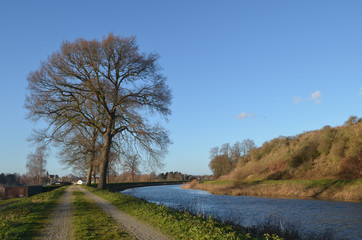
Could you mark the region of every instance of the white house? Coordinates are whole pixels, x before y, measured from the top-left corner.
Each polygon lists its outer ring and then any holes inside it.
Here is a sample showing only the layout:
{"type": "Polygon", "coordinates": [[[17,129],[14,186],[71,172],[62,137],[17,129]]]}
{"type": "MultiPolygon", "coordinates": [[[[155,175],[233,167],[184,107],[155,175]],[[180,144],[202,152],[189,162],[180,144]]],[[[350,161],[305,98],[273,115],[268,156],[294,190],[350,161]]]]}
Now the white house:
{"type": "Polygon", "coordinates": [[[81,184],[79,185],[83,184],[86,184],[86,180],[80,180],[75,183],[77,184],[81,184]]]}

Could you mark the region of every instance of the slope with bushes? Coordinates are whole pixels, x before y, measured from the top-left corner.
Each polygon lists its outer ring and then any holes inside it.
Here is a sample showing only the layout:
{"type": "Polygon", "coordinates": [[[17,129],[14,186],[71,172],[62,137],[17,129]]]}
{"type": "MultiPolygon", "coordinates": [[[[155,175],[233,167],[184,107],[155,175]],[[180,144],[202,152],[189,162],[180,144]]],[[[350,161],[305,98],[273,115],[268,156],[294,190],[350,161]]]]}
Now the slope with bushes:
{"type": "Polygon", "coordinates": [[[250,150],[248,154],[240,158],[237,167],[228,175],[221,178],[236,181],[249,179],[253,180],[270,179],[268,180],[290,179],[313,179],[332,178],[353,179],[362,177],[362,119],[352,116],[343,126],[335,127],[325,126],[320,130],[307,132],[293,137],[279,137],[264,143],[261,147],[250,150]]]}

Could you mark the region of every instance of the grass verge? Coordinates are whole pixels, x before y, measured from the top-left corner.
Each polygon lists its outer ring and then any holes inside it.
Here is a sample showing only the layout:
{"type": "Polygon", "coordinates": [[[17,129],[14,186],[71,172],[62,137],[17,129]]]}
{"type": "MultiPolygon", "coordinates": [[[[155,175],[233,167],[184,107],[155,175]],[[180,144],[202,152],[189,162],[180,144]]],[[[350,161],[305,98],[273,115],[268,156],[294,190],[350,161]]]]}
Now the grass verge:
{"type": "Polygon", "coordinates": [[[135,239],[124,231],[108,214],[103,211],[90,199],[85,196],[83,192],[73,191],[73,202],[74,210],[73,215],[74,239],[100,239],[98,240],[107,239],[135,239]]]}
{"type": "Polygon", "coordinates": [[[11,204],[21,199],[19,198],[12,198],[14,199],[0,200],[0,208],[7,205],[11,204]]]}
{"type": "Polygon", "coordinates": [[[273,239],[275,240],[280,239],[278,236],[266,234],[260,238],[253,237],[248,234],[241,233],[241,232],[229,225],[224,224],[214,220],[211,218],[206,219],[200,216],[195,216],[187,212],[175,211],[163,206],[152,203],[139,199],[121,194],[98,190],[87,186],[88,190],[106,199],[122,211],[123,211],[159,229],[166,234],[176,239],[258,239],[273,239]]]}
{"type": "Polygon", "coordinates": [[[14,203],[6,207],[0,211],[0,239],[5,239],[9,240],[14,239],[28,239],[37,235],[39,231],[46,223],[47,218],[50,214],[54,208],[58,200],[63,193],[65,188],[60,188],[53,191],[36,195],[31,197],[23,198],[20,199],[14,203]]]}

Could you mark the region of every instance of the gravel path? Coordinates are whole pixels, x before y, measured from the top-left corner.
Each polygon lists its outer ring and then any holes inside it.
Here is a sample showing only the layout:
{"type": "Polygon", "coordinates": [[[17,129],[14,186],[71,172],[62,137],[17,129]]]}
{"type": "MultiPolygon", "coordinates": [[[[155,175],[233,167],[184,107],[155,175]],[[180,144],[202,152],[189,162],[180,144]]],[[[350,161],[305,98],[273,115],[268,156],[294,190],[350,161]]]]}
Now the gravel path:
{"type": "Polygon", "coordinates": [[[79,189],[84,192],[87,196],[95,201],[100,207],[102,209],[110,215],[114,219],[123,226],[123,228],[137,239],[144,240],[166,240],[170,238],[157,231],[151,227],[129,215],[121,211],[113,205],[108,201],[82,188],[79,189]]]}
{"type": "Polygon", "coordinates": [[[52,214],[50,219],[50,224],[44,230],[40,239],[45,240],[68,240],[72,239],[71,217],[72,215],[72,193],[76,188],[76,186],[69,186],[65,191],[64,195],[60,198],[60,202],[52,214]]]}

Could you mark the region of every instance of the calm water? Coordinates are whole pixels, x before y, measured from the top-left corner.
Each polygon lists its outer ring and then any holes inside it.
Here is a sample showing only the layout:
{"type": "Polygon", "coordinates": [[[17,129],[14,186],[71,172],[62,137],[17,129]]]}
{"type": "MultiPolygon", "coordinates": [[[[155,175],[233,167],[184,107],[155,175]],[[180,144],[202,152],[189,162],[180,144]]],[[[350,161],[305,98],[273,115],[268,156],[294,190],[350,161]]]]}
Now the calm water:
{"type": "Polygon", "coordinates": [[[231,220],[236,223],[245,226],[252,226],[272,218],[278,222],[281,221],[283,225],[292,224],[300,226],[301,231],[310,232],[317,232],[321,230],[333,230],[340,237],[344,239],[362,239],[362,203],[356,203],[329,201],[288,199],[278,199],[242,196],[234,196],[214,195],[204,191],[183,189],[178,185],[170,185],[168,186],[157,186],[129,189],[122,192],[148,201],[179,209],[184,209],[209,216],[210,215],[225,220],[231,220]]]}

